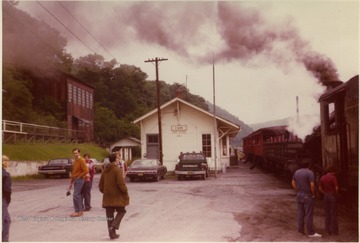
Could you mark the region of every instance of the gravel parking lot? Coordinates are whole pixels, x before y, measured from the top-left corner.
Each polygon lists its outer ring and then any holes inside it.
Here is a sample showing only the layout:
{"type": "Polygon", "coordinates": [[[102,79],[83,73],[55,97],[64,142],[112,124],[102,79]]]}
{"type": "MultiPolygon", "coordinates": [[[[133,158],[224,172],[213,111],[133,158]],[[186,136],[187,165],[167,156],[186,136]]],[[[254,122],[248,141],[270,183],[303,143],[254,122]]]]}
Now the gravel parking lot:
{"type": "MultiPolygon", "coordinates": [[[[350,206],[341,200],[339,210],[339,222],[340,234],[336,236],[326,236],[323,227],[324,215],[322,207],[322,201],[317,200],[315,205],[314,218],[315,227],[319,233],[324,234],[323,238],[312,239],[297,233],[296,226],[296,213],[295,194],[289,183],[271,174],[267,174],[257,168],[250,170],[250,165],[241,163],[237,166],[228,168],[226,173],[219,173],[215,179],[214,174],[205,181],[197,179],[181,181],[171,178],[157,182],[127,182],[130,196],[130,205],[126,208],[127,212],[121,225],[119,241],[130,242],[215,242],[256,241],[256,242],[283,241],[358,242],[358,216],[357,208],[350,206]]],[[[110,241],[107,234],[105,211],[101,206],[102,195],[98,190],[97,185],[100,175],[95,176],[92,194],[92,210],[84,213],[82,218],[70,218],[69,215],[73,212],[72,197],[65,196],[68,179],[60,179],[56,178],[16,182],[13,183],[13,195],[9,210],[12,220],[10,231],[10,241],[110,241]]]]}

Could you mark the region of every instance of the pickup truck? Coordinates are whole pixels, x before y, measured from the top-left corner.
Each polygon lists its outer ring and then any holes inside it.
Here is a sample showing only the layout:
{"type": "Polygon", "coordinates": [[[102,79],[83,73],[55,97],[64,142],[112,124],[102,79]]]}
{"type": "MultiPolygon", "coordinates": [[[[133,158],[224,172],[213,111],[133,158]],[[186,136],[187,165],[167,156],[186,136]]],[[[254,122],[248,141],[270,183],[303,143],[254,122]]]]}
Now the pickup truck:
{"type": "Polygon", "coordinates": [[[208,177],[209,173],[209,169],[205,155],[201,152],[188,152],[186,153],[181,153],[179,157],[178,163],[176,164],[175,171],[175,175],[177,175],[177,180],[181,180],[186,177],[194,177],[199,176],[204,180],[208,177]]]}

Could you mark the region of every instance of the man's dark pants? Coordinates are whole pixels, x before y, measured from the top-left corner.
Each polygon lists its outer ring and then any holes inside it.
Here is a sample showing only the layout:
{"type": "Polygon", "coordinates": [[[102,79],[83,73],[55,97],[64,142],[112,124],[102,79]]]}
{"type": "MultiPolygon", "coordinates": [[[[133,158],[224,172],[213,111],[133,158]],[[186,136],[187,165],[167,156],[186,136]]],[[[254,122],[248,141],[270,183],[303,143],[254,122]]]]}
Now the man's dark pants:
{"type": "Polygon", "coordinates": [[[296,200],[297,200],[298,216],[298,220],[297,218],[298,224],[298,230],[300,233],[304,233],[304,223],[305,223],[308,235],[313,235],[315,232],[313,228],[313,199],[311,195],[302,194],[298,194],[296,200]]]}
{"type": "Polygon", "coordinates": [[[82,190],[82,196],[83,200],[82,201],[84,202],[83,209],[90,209],[91,207],[91,194],[92,184],[92,180],[88,181],[85,181],[82,190]]]}
{"type": "Polygon", "coordinates": [[[338,234],[338,227],[337,216],[336,201],[336,197],[334,194],[330,194],[326,193],[324,195],[325,219],[325,228],[328,233],[333,234],[338,234]]]}
{"type": "Polygon", "coordinates": [[[8,210],[9,203],[8,202],[4,197],[2,200],[2,241],[4,242],[8,242],[9,240],[9,232],[11,220],[8,210]]]}
{"type": "Polygon", "coordinates": [[[106,207],[106,213],[108,228],[109,230],[111,226],[112,227],[116,229],[119,229],[120,223],[126,212],[125,207],[106,207]],[[114,219],[114,216],[115,210],[117,213],[114,219]]]}

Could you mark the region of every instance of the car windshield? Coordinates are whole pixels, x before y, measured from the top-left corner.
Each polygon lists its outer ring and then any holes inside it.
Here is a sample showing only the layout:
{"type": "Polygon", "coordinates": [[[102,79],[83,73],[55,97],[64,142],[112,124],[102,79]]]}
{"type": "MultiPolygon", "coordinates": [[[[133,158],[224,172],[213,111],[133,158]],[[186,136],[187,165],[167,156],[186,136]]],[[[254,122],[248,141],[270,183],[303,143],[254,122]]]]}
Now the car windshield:
{"type": "Polygon", "coordinates": [[[154,160],[137,160],[133,162],[132,165],[133,166],[153,166],[157,165],[157,162],[154,160]]]}
{"type": "Polygon", "coordinates": [[[66,159],[53,159],[55,160],[51,160],[49,163],[49,165],[58,165],[67,164],[68,162],[68,160],[66,159]]]}
{"type": "Polygon", "coordinates": [[[203,155],[201,154],[183,154],[182,160],[203,160],[205,159],[203,155]]]}

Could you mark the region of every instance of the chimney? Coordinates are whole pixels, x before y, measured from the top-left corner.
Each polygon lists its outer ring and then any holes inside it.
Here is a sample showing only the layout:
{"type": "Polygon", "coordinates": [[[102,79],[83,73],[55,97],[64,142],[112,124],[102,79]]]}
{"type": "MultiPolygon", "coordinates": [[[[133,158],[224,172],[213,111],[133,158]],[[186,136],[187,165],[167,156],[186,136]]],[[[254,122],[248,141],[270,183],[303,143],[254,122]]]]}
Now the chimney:
{"type": "Polygon", "coordinates": [[[337,80],[328,80],[326,81],[322,81],[321,83],[326,87],[326,91],[328,91],[342,84],[344,82],[337,80]]]}

